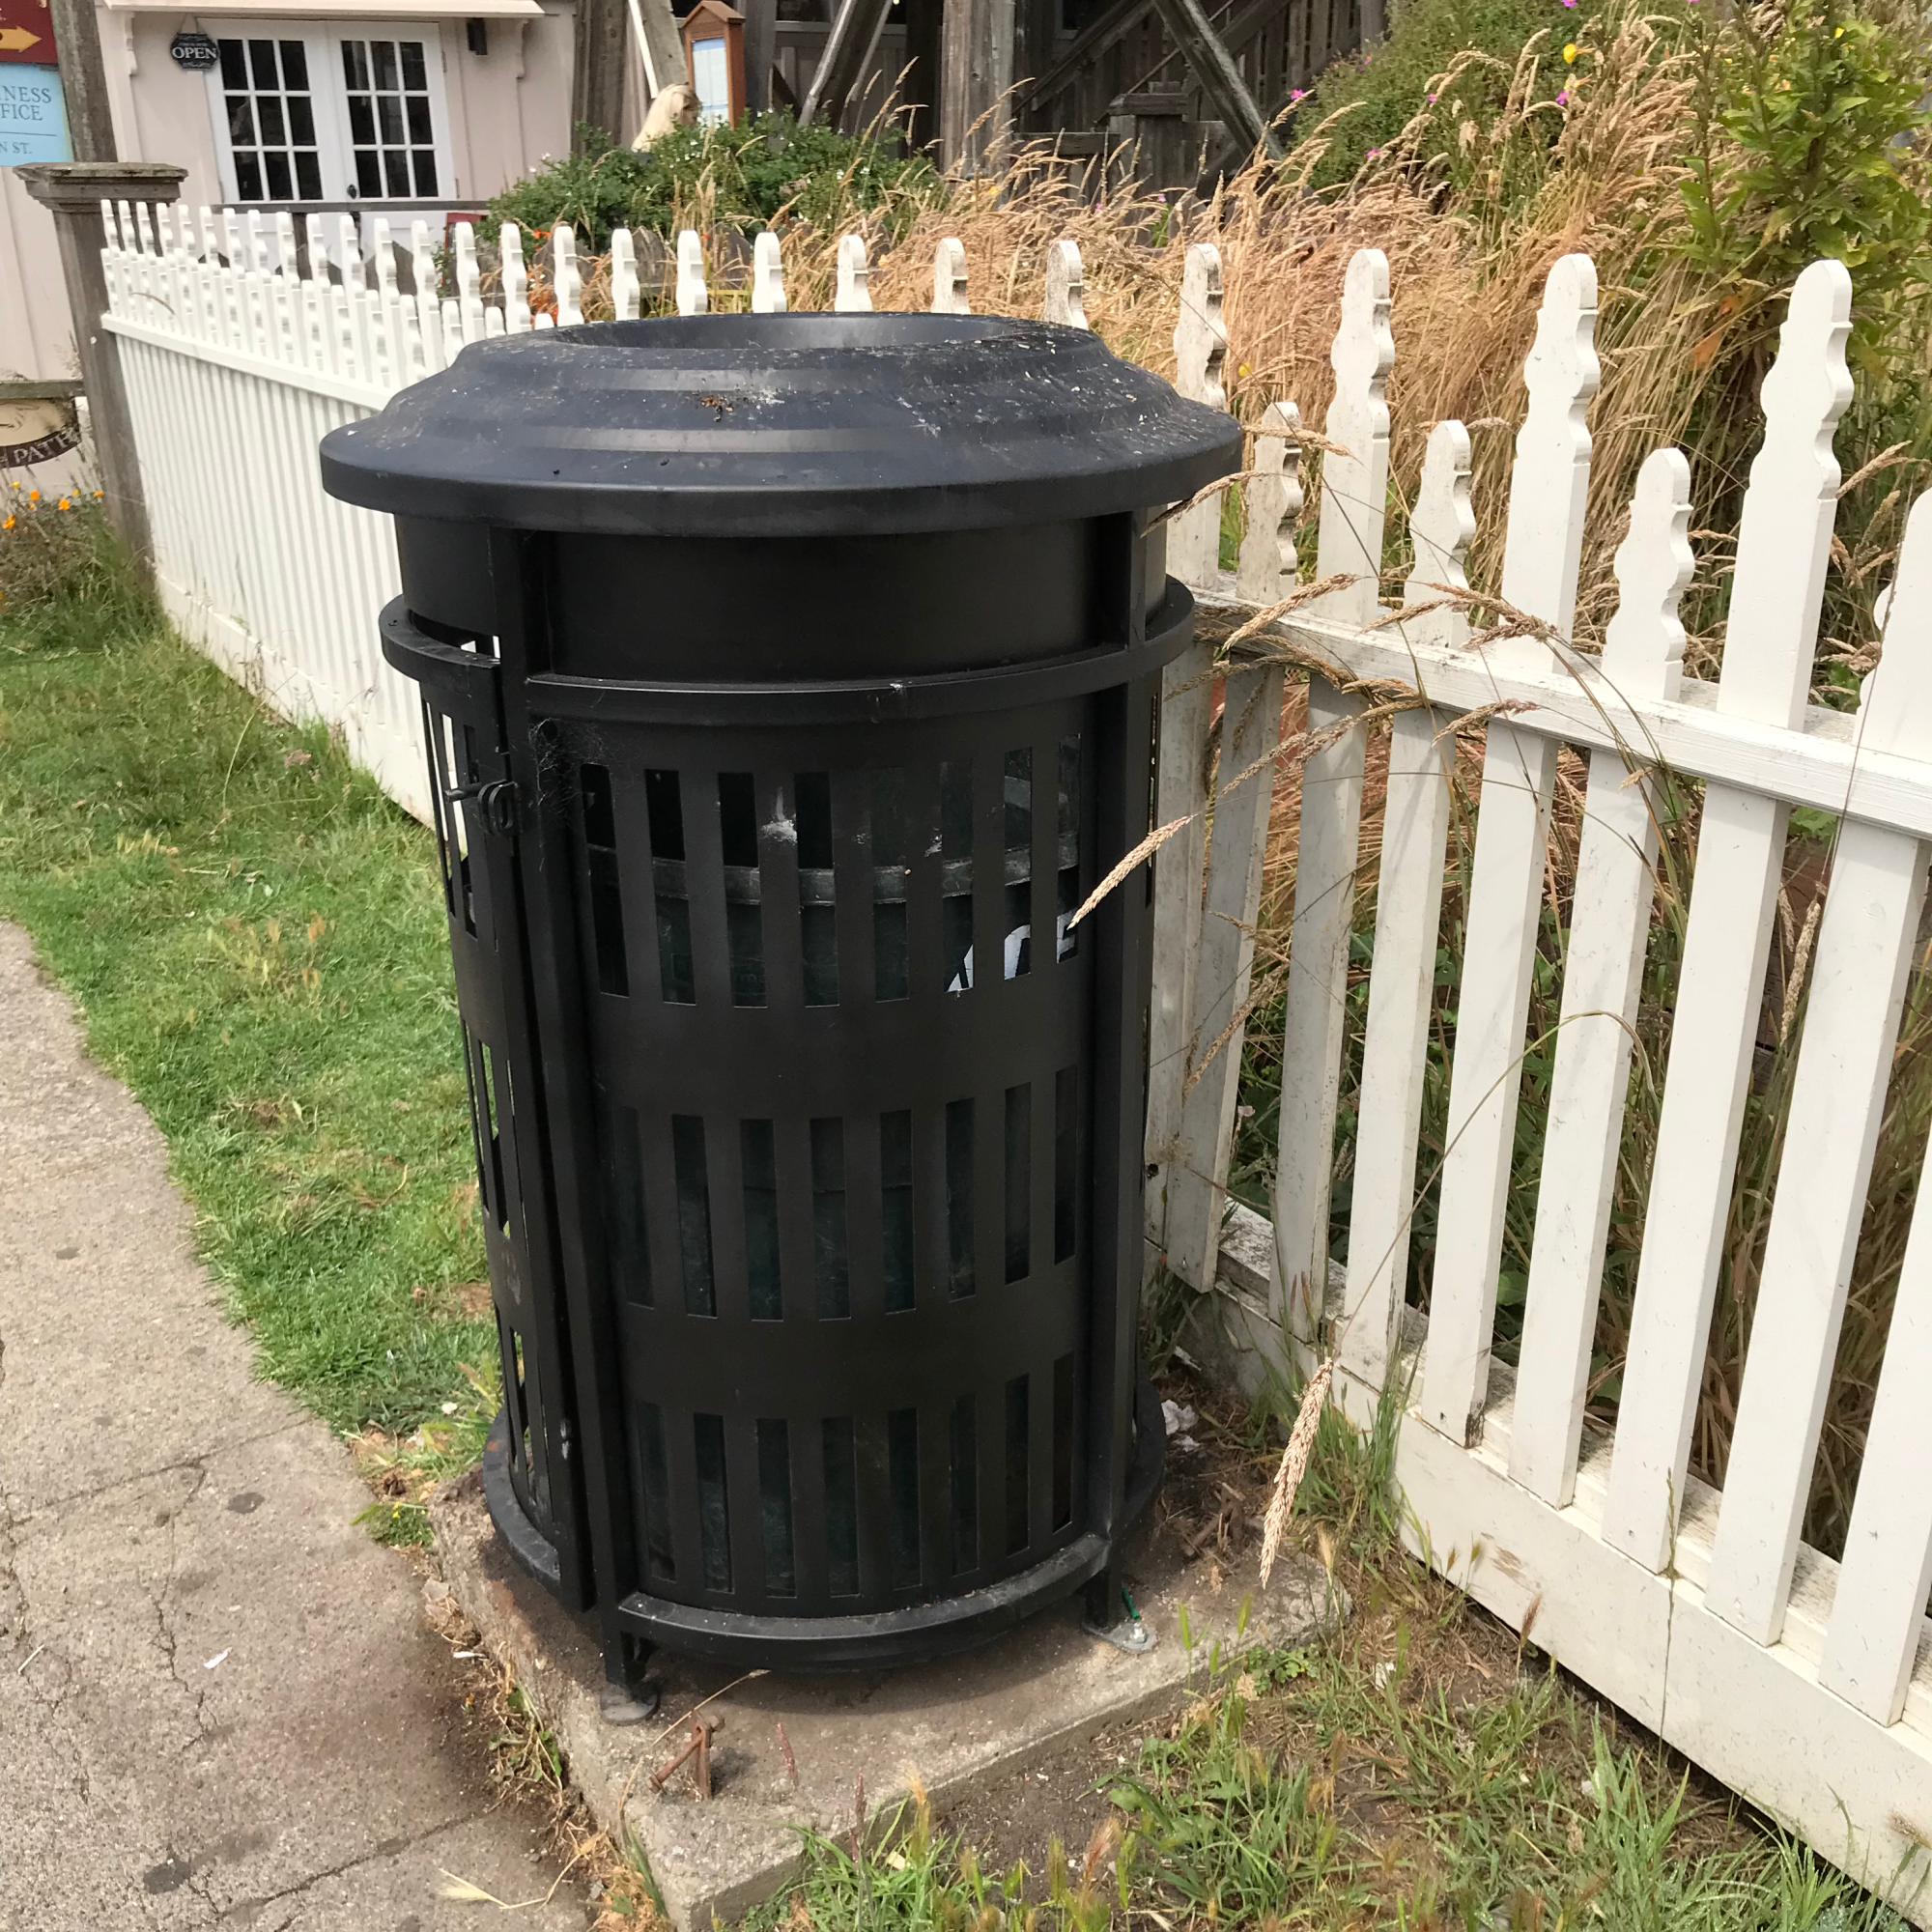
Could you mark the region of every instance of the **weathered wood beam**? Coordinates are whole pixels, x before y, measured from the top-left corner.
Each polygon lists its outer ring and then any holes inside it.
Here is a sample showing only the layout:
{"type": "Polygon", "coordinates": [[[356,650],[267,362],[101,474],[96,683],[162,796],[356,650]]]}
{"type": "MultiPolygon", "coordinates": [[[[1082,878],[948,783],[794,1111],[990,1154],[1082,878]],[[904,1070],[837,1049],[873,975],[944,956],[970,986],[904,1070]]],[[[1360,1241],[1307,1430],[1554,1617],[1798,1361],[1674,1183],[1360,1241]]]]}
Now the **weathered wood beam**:
{"type": "Polygon", "coordinates": [[[1010,93],[1014,41],[1014,0],[945,0],[942,32],[941,151],[943,165],[962,165],[972,172],[984,167],[1005,150],[1011,113],[1010,93]]]}
{"type": "Polygon", "coordinates": [[[71,399],[84,392],[84,384],[77,379],[0,379],[0,402],[14,402],[71,399]]]}
{"type": "Polygon", "coordinates": [[[860,88],[890,10],[891,0],[839,0],[829,39],[815,70],[798,117],[801,127],[820,119],[837,129],[851,96],[860,88]]]}
{"type": "Polygon", "coordinates": [[[587,127],[601,129],[614,143],[623,139],[622,117],[623,78],[627,28],[625,0],[580,0],[576,9],[572,88],[572,146],[577,146],[576,129],[587,127]]]}
{"type": "Polygon", "coordinates": [[[777,0],[735,0],[745,18],[743,33],[746,114],[752,120],[769,110],[772,104],[772,72],[776,48],[777,0]]]}
{"type": "Polygon", "coordinates": [[[1245,84],[1225,43],[1216,34],[1200,0],[1153,0],[1169,35],[1176,42],[1217,112],[1251,152],[1258,149],[1278,160],[1286,151],[1245,84]]]}
{"type": "Polygon", "coordinates": [[[1081,76],[1084,70],[1119,42],[1134,31],[1153,10],[1153,0],[1113,0],[1113,4],[1088,24],[1063,55],[1033,83],[1021,105],[1029,110],[1045,102],[1081,76]]]}
{"type": "Polygon", "coordinates": [[[75,162],[109,163],[119,159],[94,0],[50,0],[49,15],[72,157],[75,162]]]}
{"type": "MultiPolygon", "coordinates": [[[[647,96],[652,99],[672,83],[688,80],[686,58],[680,29],[668,0],[627,0],[630,27],[643,66],[647,96]]],[[[748,14],[746,45],[748,68],[751,55],[751,19],[748,14]]],[[[766,0],[766,4],[775,8],[775,0],[766,0]]]]}

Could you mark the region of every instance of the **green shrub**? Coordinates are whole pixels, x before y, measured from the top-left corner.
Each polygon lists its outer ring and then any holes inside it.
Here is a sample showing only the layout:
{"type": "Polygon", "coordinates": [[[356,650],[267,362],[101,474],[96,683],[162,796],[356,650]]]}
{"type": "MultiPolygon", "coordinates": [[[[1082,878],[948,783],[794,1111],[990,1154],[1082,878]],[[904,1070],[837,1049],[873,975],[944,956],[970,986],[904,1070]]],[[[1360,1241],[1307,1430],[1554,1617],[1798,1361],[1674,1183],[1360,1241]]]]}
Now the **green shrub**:
{"type": "Polygon", "coordinates": [[[691,219],[752,231],[770,225],[781,214],[823,227],[855,211],[884,210],[895,226],[940,197],[941,179],[926,156],[900,154],[889,131],[874,129],[853,138],[817,125],[800,128],[789,111],[779,111],[744,126],[676,128],[644,153],[614,145],[595,129],[582,128],[582,152],[555,160],[512,186],[491,204],[492,222],[515,221],[527,233],[544,233],[560,221],[572,224],[582,244],[602,251],[613,227],[649,228],[666,235],[691,219]]]}
{"type": "Polygon", "coordinates": [[[1485,126],[1505,106],[1517,69],[1534,36],[1545,36],[1530,55],[1534,74],[1525,76],[1530,101],[1544,103],[1548,136],[1552,143],[1562,125],[1558,97],[1570,71],[1563,50],[1607,9],[1606,0],[1409,0],[1396,9],[1388,38],[1334,64],[1296,106],[1290,126],[1293,139],[1306,140],[1332,116],[1346,109],[1346,117],[1321,134],[1326,150],[1311,173],[1310,185],[1320,188],[1347,182],[1371,156],[1390,145],[1418,113],[1434,108],[1420,151],[1426,157],[1440,150],[1447,162],[1452,186],[1463,185],[1458,128],[1465,121],[1485,126]],[[1455,83],[1438,101],[1435,83],[1454,70],[1455,83]]]}
{"type": "Polygon", "coordinates": [[[1917,138],[1929,123],[1921,104],[1932,86],[1932,66],[1922,37],[1836,0],[1785,0],[1705,21],[1700,56],[1699,115],[1683,195],[1690,222],[1690,259],[1712,277],[1783,290],[1811,261],[1835,256],[1852,271],[1855,293],[1854,358],[1867,373],[1881,374],[1900,349],[1899,309],[1932,281],[1932,211],[1924,198],[1924,163],[1917,138]]]}

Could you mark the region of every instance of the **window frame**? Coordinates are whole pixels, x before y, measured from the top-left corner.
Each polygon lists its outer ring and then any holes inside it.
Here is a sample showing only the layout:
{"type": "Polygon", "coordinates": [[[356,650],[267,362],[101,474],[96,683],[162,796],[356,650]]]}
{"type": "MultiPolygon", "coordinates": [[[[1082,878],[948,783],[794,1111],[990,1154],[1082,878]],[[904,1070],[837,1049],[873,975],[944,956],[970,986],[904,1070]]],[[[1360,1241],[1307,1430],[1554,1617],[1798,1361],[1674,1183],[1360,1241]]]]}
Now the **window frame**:
{"type": "MultiPolygon", "coordinates": [[[[300,41],[308,69],[322,192],[316,199],[326,202],[361,202],[375,209],[393,201],[452,199],[459,196],[445,86],[447,53],[440,21],[392,19],[362,17],[313,19],[223,18],[213,37],[217,40],[300,41]],[[435,195],[362,195],[356,185],[343,50],[344,41],[418,41],[422,42],[438,185],[435,195]]],[[[221,69],[218,62],[204,75],[223,201],[238,208],[287,206],[279,199],[245,200],[241,195],[221,69]]],[[[312,199],[297,193],[293,202],[312,199]]]]}

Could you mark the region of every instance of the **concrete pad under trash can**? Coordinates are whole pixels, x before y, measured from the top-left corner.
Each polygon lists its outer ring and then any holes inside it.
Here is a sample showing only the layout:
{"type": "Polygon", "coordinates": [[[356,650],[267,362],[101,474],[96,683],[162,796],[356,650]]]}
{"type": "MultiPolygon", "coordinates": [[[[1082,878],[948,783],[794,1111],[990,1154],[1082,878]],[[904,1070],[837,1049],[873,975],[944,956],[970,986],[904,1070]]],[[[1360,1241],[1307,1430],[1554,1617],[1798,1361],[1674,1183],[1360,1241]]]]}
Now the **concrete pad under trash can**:
{"type": "Polygon", "coordinates": [[[1157,1635],[1152,1649],[1133,1655],[1084,1634],[1078,1595],[981,1649],[908,1668],[809,1676],[752,1675],[659,1652],[650,1668],[663,1701],[649,1721],[618,1726],[601,1715],[606,1676],[594,1627],[572,1617],[516,1563],[494,1531],[474,1472],[438,1493],[429,1507],[443,1575],[459,1605],[549,1724],[594,1818],[611,1836],[635,1835],[678,1932],[709,1932],[714,1916],[727,1923],[781,1889],[799,1864],[798,1826],[849,1834],[856,1780],[863,1774],[869,1814],[892,1809],[916,1773],[939,1807],[1098,1732],[1171,1709],[1208,1680],[1210,1653],[1260,1642],[1288,1647],[1308,1640],[1347,1612],[1346,1598],[1316,1562],[1293,1551],[1282,1556],[1264,1597],[1258,1589],[1253,1550],[1210,1591],[1208,1565],[1183,1566],[1171,1542],[1144,1524],[1128,1541],[1125,1568],[1137,1606],[1157,1635]],[[700,1803],[683,1772],[653,1795],[649,1777],[680,1748],[693,1707],[705,1700],[702,1716],[718,1725],[711,1748],[714,1798],[700,1803]],[[781,1722],[798,1775],[793,1787],[777,1728],[781,1722]],[[1183,1605],[1192,1644],[1180,1637],[1183,1605]]]}

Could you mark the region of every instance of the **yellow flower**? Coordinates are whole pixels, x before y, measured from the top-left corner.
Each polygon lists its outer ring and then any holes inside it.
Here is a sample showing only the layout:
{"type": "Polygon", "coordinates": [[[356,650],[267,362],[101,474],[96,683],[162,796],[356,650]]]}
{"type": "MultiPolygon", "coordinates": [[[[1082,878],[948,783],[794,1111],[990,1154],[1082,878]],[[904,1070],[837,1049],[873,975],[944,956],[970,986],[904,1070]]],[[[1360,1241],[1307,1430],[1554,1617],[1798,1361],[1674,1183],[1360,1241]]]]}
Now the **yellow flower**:
{"type": "Polygon", "coordinates": [[[28,492],[28,499],[31,503],[40,501],[40,492],[36,489],[28,492]]]}
{"type": "Polygon", "coordinates": [[[1565,44],[1562,50],[1562,57],[1566,64],[1574,63],[1578,51],[1577,45],[1573,43],[1565,44]]]}
{"type": "Polygon", "coordinates": [[[71,507],[70,499],[66,497],[62,497],[57,504],[57,509],[61,511],[65,511],[71,507]]]}
{"type": "Polygon", "coordinates": [[[1245,377],[1250,374],[1250,365],[1241,362],[1238,366],[1238,375],[1245,377]]]}
{"type": "Polygon", "coordinates": [[[14,526],[15,519],[14,515],[10,514],[0,524],[0,528],[11,529],[14,526]]]}

